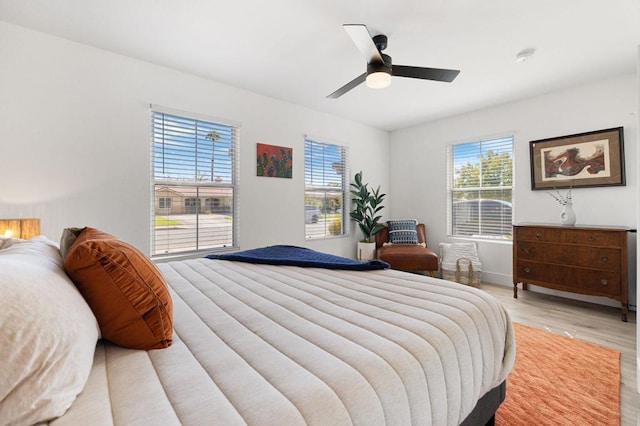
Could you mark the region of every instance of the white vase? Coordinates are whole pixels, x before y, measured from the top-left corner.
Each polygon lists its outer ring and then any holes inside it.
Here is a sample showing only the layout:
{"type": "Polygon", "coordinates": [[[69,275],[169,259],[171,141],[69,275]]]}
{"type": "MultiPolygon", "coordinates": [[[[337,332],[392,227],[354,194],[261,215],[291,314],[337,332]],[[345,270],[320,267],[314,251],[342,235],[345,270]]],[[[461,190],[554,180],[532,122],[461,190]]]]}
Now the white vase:
{"type": "Polygon", "coordinates": [[[563,209],[561,213],[560,218],[562,224],[570,226],[574,225],[576,221],[576,217],[575,213],[572,208],[572,203],[568,203],[563,206],[563,209]]]}
{"type": "Polygon", "coordinates": [[[375,259],[376,243],[371,241],[371,243],[367,242],[359,241],[357,248],[357,256],[358,260],[365,261],[375,259]]]}

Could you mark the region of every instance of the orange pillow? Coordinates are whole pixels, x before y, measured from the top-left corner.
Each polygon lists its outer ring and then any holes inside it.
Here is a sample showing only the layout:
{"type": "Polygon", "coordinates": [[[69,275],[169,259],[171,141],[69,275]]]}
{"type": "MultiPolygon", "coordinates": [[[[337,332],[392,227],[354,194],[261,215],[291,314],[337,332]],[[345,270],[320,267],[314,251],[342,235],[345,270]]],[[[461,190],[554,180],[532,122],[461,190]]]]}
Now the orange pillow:
{"type": "Polygon", "coordinates": [[[166,282],[156,265],[145,255],[133,246],[99,230],[87,227],[78,236],[69,249],[64,265],[65,270],[89,305],[98,321],[103,338],[121,346],[134,349],[155,349],[169,347],[172,342],[172,302],[166,282]]]}

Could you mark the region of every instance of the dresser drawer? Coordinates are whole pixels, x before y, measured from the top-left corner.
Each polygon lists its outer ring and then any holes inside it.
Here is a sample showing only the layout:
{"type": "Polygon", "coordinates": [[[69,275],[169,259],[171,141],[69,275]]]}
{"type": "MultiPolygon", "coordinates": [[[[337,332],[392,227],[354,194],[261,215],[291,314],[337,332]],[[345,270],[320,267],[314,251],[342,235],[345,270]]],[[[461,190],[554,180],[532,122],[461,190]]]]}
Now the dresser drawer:
{"type": "Polygon", "coordinates": [[[620,232],[612,232],[593,230],[564,230],[564,242],[574,244],[580,244],[605,247],[621,247],[623,234],[620,232]]]}
{"type": "Polygon", "coordinates": [[[522,241],[517,245],[516,252],[517,259],[526,260],[534,260],[542,262],[561,264],[582,267],[615,271],[619,270],[621,266],[621,250],[614,248],[597,248],[585,246],[574,246],[566,244],[552,244],[526,241],[522,241]]]}
{"type": "Polygon", "coordinates": [[[554,265],[546,263],[518,260],[516,267],[517,280],[526,283],[536,284],[537,281],[548,287],[554,287],[562,290],[595,295],[606,295],[617,296],[621,294],[621,277],[619,271],[605,271],[571,267],[562,265],[554,265]]]}
{"type": "Polygon", "coordinates": [[[551,242],[562,242],[563,237],[561,232],[557,229],[553,228],[531,227],[514,227],[514,239],[517,241],[528,241],[551,242]]]}

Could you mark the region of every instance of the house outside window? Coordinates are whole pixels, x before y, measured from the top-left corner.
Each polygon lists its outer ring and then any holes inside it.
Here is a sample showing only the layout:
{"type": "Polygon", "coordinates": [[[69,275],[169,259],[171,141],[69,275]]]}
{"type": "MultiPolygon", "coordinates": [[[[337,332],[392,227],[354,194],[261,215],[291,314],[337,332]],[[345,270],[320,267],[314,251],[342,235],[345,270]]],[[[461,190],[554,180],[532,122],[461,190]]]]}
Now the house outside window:
{"type": "Polygon", "coordinates": [[[154,196],[152,218],[152,256],[215,250],[237,246],[236,239],[238,225],[237,204],[238,193],[237,176],[239,126],[173,112],[160,108],[153,108],[151,121],[152,141],[152,192],[154,196]]]}
{"type": "Polygon", "coordinates": [[[448,147],[448,232],[450,236],[470,237],[503,240],[512,240],[513,197],[513,136],[499,138],[455,144],[448,147]]]}
{"type": "Polygon", "coordinates": [[[310,239],[333,237],[347,234],[346,215],[348,208],[348,184],[348,149],[343,146],[319,141],[306,137],[305,142],[305,201],[304,210],[305,238],[310,239]]]}

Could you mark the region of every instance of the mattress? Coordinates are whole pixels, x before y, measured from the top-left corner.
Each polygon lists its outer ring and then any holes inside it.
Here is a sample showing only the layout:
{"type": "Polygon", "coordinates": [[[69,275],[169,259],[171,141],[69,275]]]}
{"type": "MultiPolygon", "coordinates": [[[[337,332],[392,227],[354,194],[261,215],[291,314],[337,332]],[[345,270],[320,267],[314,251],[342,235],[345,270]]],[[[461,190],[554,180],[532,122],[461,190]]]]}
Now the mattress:
{"type": "Polygon", "coordinates": [[[288,266],[259,265],[223,260],[195,259],[158,265],[170,285],[174,306],[174,342],[168,349],[144,351],[126,349],[101,341],[97,345],[93,367],[86,387],[65,415],[53,421],[51,425],[180,425],[218,424],[223,425],[349,425],[460,425],[483,395],[503,382],[514,364],[515,349],[514,331],[508,313],[494,297],[478,289],[438,279],[391,270],[367,271],[344,271],[288,266]]]}

